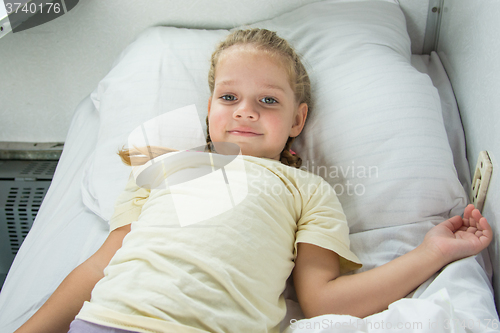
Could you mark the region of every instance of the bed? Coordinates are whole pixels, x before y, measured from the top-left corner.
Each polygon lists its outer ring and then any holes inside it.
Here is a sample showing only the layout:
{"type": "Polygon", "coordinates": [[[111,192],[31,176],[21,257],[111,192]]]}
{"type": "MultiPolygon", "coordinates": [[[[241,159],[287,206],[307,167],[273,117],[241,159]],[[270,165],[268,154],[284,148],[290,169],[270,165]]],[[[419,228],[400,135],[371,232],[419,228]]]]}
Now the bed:
{"type": "MultiPolygon", "coordinates": [[[[349,222],[351,234],[351,248],[363,262],[363,271],[385,263],[409,251],[420,243],[427,230],[436,224],[462,212],[468,201],[470,174],[465,154],[465,142],[460,117],[451,86],[438,55],[412,55],[405,17],[396,1],[330,1],[308,4],[272,19],[249,25],[274,30],[291,42],[303,58],[312,81],[315,103],[304,130],[292,147],[303,157],[303,168],[324,177],[337,192],[349,222]]],[[[126,183],[130,169],[121,163],[115,151],[128,143],[130,133],[141,125],[158,119],[172,111],[188,106],[195,110],[194,118],[180,117],[174,127],[188,140],[187,146],[196,147],[204,142],[206,107],[209,95],[206,79],[208,60],[216,42],[228,34],[228,29],[206,30],[155,26],[147,29],[119,56],[110,72],[76,108],[63,152],[50,188],[30,232],[19,251],[0,294],[0,325],[2,332],[13,332],[39,308],[69,272],[93,253],[106,238],[114,201],[126,183]]],[[[477,256],[463,259],[447,266],[405,298],[390,305],[388,310],[363,319],[331,314],[304,320],[290,280],[285,291],[287,314],[281,324],[281,331],[292,332],[494,332],[500,327],[491,285],[492,269],[489,254],[485,251],[477,256]]],[[[147,138],[150,143],[162,144],[161,132],[147,138]]]]}

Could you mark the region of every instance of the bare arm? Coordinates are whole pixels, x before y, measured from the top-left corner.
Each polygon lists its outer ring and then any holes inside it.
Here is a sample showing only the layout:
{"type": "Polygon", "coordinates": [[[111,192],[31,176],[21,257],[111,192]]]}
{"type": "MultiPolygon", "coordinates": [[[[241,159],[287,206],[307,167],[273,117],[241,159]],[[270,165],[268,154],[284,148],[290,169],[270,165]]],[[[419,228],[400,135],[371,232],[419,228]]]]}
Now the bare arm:
{"type": "Polygon", "coordinates": [[[353,275],[339,276],[339,259],[336,253],[311,244],[299,243],[298,252],[301,256],[297,258],[294,274],[294,280],[300,304],[306,317],[311,317],[329,313],[338,314],[347,314],[362,318],[375,313],[385,310],[389,304],[405,296],[440,269],[443,265],[420,247],[384,265],[368,271],[353,275]]]}
{"type": "Polygon", "coordinates": [[[403,297],[417,287],[445,265],[455,260],[478,253],[490,243],[492,236],[492,231],[485,218],[476,210],[472,211],[473,207],[469,206],[465,210],[463,219],[457,216],[440,224],[429,231],[423,243],[412,251],[380,267],[354,275],[339,276],[339,259],[336,253],[311,244],[299,243],[298,248],[296,263],[293,273],[294,282],[300,305],[307,318],[329,313],[338,314],[347,314],[362,318],[387,309],[389,304],[403,297]]]}
{"type": "Polygon", "coordinates": [[[15,333],[26,333],[30,332],[45,333],[68,332],[70,324],[81,308],[84,302],[90,300],[91,292],[97,282],[104,276],[103,271],[118,249],[121,247],[123,239],[130,230],[130,225],[126,225],[111,232],[103,244],[96,253],[72,271],[65,279],[41,308],[22,326],[15,333]]]}

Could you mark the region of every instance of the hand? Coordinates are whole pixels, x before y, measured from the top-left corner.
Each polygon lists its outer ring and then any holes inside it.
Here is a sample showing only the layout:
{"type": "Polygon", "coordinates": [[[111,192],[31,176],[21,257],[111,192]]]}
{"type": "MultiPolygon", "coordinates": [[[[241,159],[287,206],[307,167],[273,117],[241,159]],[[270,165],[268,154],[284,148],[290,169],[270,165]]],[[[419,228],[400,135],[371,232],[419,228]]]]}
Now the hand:
{"type": "Polygon", "coordinates": [[[477,254],[487,247],[491,242],[493,235],[492,230],[486,219],[481,215],[480,211],[474,208],[474,205],[470,204],[465,208],[463,218],[459,216],[455,216],[439,224],[430,230],[426,235],[422,244],[424,246],[431,250],[436,254],[444,261],[444,265],[456,260],[477,254]]]}

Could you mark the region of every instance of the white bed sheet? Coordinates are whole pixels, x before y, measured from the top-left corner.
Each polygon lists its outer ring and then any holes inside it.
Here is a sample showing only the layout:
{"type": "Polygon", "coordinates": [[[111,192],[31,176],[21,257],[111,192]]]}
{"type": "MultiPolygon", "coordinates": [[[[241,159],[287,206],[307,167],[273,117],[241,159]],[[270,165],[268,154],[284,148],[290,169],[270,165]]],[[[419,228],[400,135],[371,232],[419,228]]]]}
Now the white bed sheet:
{"type": "MultiPolygon", "coordinates": [[[[83,205],[80,187],[86,163],[90,159],[96,144],[99,126],[99,116],[89,96],[77,108],[54,179],[30,232],[22,246],[10,270],[0,295],[0,327],[2,332],[12,332],[31,316],[45,301],[70,271],[97,250],[107,236],[108,224],[83,205]]],[[[417,323],[411,330],[406,325],[401,332],[495,332],[494,325],[498,323],[491,286],[491,266],[486,251],[478,256],[464,259],[449,265],[439,274],[422,285],[413,295],[413,300],[404,299],[395,303],[386,311],[371,317],[364,321],[355,321],[355,317],[329,315],[296,322],[289,326],[287,332],[329,332],[333,329],[337,332],[386,332],[389,326],[381,326],[383,322],[397,324],[417,323]],[[465,323],[465,329],[452,323],[465,323]]],[[[356,233],[352,238],[351,248],[357,253],[362,253],[360,259],[365,263],[364,270],[374,267],[410,250],[422,240],[411,235],[423,235],[431,225],[431,221],[356,233]],[[380,239],[380,246],[375,253],[367,252],[365,239],[368,234],[371,239],[380,239]]],[[[438,90],[443,108],[443,115],[458,174],[465,188],[470,180],[468,166],[465,156],[465,142],[459,114],[451,87],[437,55],[433,52],[431,56],[412,56],[412,64],[420,71],[429,74],[438,90]]],[[[287,288],[287,316],[282,323],[283,330],[294,320],[303,318],[298,305],[294,300],[293,289],[287,288]]]]}

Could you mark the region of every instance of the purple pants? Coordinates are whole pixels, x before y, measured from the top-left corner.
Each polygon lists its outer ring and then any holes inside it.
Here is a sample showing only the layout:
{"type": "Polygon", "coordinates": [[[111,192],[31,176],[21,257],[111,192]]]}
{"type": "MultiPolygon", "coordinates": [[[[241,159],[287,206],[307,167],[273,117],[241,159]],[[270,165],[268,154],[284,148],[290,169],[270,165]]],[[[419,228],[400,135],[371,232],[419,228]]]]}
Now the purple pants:
{"type": "Polygon", "coordinates": [[[136,333],[136,332],[109,327],[103,326],[85,321],[76,319],[71,323],[69,333],[136,333]]]}

